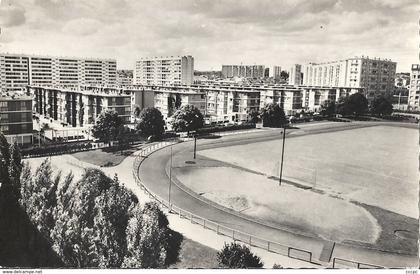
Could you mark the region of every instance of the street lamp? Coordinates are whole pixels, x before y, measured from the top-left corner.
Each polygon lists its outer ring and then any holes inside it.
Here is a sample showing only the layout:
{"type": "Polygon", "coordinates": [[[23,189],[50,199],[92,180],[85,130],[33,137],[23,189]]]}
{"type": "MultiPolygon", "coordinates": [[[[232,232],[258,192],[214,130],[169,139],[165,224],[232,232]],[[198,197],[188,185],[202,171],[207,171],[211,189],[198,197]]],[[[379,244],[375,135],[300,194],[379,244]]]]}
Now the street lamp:
{"type": "Polygon", "coordinates": [[[198,135],[194,134],[194,154],[193,158],[196,159],[196,150],[197,136],[198,135]]]}
{"type": "Polygon", "coordinates": [[[286,127],[284,124],[283,129],[283,138],[282,147],[281,160],[280,167],[279,182],[279,186],[281,186],[282,181],[283,165],[284,155],[285,139],[286,131],[286,127]]]}

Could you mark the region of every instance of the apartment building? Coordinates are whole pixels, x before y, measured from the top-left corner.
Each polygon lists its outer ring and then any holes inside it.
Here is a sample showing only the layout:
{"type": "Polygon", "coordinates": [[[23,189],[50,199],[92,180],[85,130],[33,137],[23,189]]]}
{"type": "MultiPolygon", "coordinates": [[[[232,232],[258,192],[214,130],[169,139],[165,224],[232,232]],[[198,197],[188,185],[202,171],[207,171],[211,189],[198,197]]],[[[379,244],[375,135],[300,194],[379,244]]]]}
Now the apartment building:
{"type": "Polygon", "coordinates": [[[420,110],[420,102],[419,98],[420,94],[420,64],[413,64],[411,69],[410,84],[408,102],[408,108],[411,110],[420,110]]]}
{"type": "Polygon", "coordinates": [[[221,86],[215,85],[205,87],[201,87],[201,90],[205,91],[207,98],[207,104],[206,115],[210,122],[243,122],[249,120],[249,114],[252,110],[259,111],[260,96],[260,92],[254,88],[246,86],[224,85],[221,86]]]}
{"type": "Polygon", "coordinates": [[[222,77],[225,78],[233,78],[237,77],[244,78],[264,78],[265,66],[263,65],[222,65],[222,77]]]}
{"type": "Polygon", "coordinates": [[[130,92],[122,89],[116,88],[93,87],[89,86],[76,89],[53,88],[36,86],[27,86],[28,92],[34,96],[34,111],[48,119],[52,119],[59,122],[64,126],[68,125],[74,127],[82,127],[94,124],[98,115],[105,110],[112,110],[116,111],[125,123],[129,123],[131,115],[131,96],[130,92]]]}
{"type": "Polygon", "coordinates": [[[148,107],[155,107],[161,112],[165,119],[171,117],[176,110],[185,105],[193,105],[200,110],[203,115],[206,113],[206,93],[188,85],[183,86],[141,86],[131,90],[132,100],[132,106],[137,105],[142,109],[148,107]]]}
{"type": "Polygon", "coordinates": [[[0,53],[0,87],[2,91],[23,91],[27,85],[32,85],[59,88],[75,88],[86,85],[111,86],[116,85],[116,61],[111,59],[87,59],[79,58],[42,56],[18,54],[0,53]]]}
{"type": "Polygon", "coordinates": [[[298,64],[294,64],[291,68],[289,74],[289,85],[302,85],[302,66],[298,64]]]}
{"type": "Polygon", "coordinates": [[[276,80],[280,80],[281,76],[281,66],[273,66],[272,69],[270,76],[274,78],[276,80]]]}
{"type": "Polygon", "coordinates": [[[365,88],[365,95],[369,100],[378,95],[392,94],[394,87],[396,68],[396,62],[387,59],[383,60],[382,59],[365,57],[361,56],[344,60],[316,64],[312,62],[303,69],[303,85],[314,86],[321,86],[333,87],[335,86],[346,87],[365,88]]]}
{"type": "Polygon", "coordinates": [[[192,56],[173,56],[169,57],[162,57],[142,58],[136,62],[134,74],[134,85],[154,85],[158,86],[185,85],[189,85],[193,84],[194,60],[192,56]]]}
{"type": "Polygon", "coordinates": [[[32,97],[26,95],[16,94],[12,93],[11,95],[4,94],[0,95],[0,130],[5,136],[9,143],[17,142],[17,143],[22,145],[31,144],[33,141],[33,132],[32,105],[32,97]]]}
{"type": "Polygon", "coordinates": [[[133,85],[133,70],[117,70],[117,85],[120,87],[128,87],[133,85]]]}

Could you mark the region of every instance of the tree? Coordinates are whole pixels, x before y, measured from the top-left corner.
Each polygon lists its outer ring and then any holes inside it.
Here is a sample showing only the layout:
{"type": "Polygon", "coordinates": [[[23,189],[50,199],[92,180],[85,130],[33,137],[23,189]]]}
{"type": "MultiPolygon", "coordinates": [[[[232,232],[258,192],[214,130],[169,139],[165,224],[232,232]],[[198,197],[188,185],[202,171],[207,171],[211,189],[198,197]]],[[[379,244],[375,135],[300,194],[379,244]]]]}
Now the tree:
{"type": "Polygon", "coordinates": [[[331,117],[336,113],[336,105],[334,100],[325,100],[321,105],[320,110],[320,114],[324,116],[331,117]]]}
{"type": "Polygon", "coordinates": [[[15,141],[10,147],[10,154],[9,173],[10,183],[12,187],[14,195],[18,201],[19,197],[20,199],[20,176],[22,171],[23,165],[21,159],[21,155],[20,150],[18,145],[15,141]]]}
{"type": "Polygon", "coordinates": [[[157,108],[151,107],[147,107],[142,110],[139,116],[139,121],[136,126],[136,129],[139,130],[142,135],[147,136],[154,136],[161,137],[164,132],[165,121],[161,113],[157,108]]]}
{"type": "Polygon", "coordinates": [[[134,210],[133,215],[127,227],[127,254],[124,260],[123,267],[136,268],[161,268],[167,266],[174,261],[171,258],[171,254],[175,252],[177,258],[180,248],[180,241],[173,237],[173,233],[168,226],[168,221],[166,216],[159,208],[155,202],[150,202],[145,204],[142,208],[138,207],[134,210]]]}
{"type": "Polygon", "coordinates": [[[133,193],[120,184],[117,178],[113,180],[105,175],[102,171],[95,169],[86,169],[82,177],[76,184],[66,183],[66,190],[59,190],[57,212],[58,219],[52,235],[54,242],[54,249],[66,265],[80,267],[120,267],[126,253],[126,230],[131,210],[139,202],[133,193]]]}
{"type": "Polygon", "coordinates": [[[135,118],[135,120],[139,117],[141,110],[140,106],[136,104],[133,106],[133,115],[135,118]]]}
{"type": "Polygon", "coordinates": [[[375,97],[371,103],[370,110],[372,114],[381,116],[385,115],[389,115],[391,114],[393,110],[393,106],[391,102],[383,96],[377,96],[379,97],[375,97]]]}
{"type": "Polygon", "coordinates": [[[281,71],[280,76],[280,77],[283,81],[287,81],[289,77],[289,73],[285,71],[281,71]]]}
{"type": "Polygon", "coordinates": [[[258,111],[255,109],[251,109],[248,114],[249,116],[249,122],[254,123],[258,123],[260,119],[260,115],[258,111]]]}
{"type": "Polygon", "coordinates": [[[176,132],[188,132],[196,130],[204,126],[204,118],[199,109],[192,105],[186,105],[177,110],[172,117],[173,119],[171,124],[173,128],[176,132]]]}
{"type": "Polygon", "coordinates": [[[99,139],[99,140],[110,144],[110,142],[116,140],[121,128],[123,125],[123,120],[119,117],[117,112],[110,110],[105,110],[98,116],[94,126],[92,128],[92,133],[94,137],[99,139]]]}
{"type": "Polygon", "coordinates": [[[368,110],[368,102],[366,98],[363,94],[359,93],[355,93],[347,97],[341,98],[340,98],[338,103],[337,106],[337,113],[341,114],[342,115],[351,115],[358,116],[363,114],[367,112],[368,110]]]}
{"type": "Polygon", "coordinates": [[[50,233],[55,224],[55,219],[53,215],[54,209],[57,205],[56,192],[61,175],[60,172],[54,179],[53,176],[50,161],[46,158],[36,170],[31,183],[25,182],[25,184],[31,186],[31,193],[24,195],[29,196],[26,204],[31,206],[26,206],[27,214],[40,232],[46,239],[50,239],[50,233]]]}
{"type": "Polygon", "coordinates": [[[261,117],[263,121],[263,126],[268,127],[280,127],[284,126],[287,122],[287,120],[284,112],[282,108],[277,104],[273,103],[269,103],[264,106],[261,110],[261,117]]]}
{"type": "Polygon", "coordinates": [[[220,266],[223,267],[238,269],[239,268],[261,268],[263,265],[260,258],[252,253],[249,248],[244,245],[240,245],[236,243],[232,243],[230,244],[225,244],[222,250],[217,253],[217,260],[220,266]]]}

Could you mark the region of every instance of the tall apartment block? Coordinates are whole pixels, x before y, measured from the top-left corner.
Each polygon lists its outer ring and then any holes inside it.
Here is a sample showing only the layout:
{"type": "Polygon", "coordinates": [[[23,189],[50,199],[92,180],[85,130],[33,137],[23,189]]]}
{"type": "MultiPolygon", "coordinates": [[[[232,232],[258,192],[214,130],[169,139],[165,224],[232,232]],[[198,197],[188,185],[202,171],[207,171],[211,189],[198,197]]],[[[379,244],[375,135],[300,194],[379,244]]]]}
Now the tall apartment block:
{"type": "Polygon", "coordinates": [[[279,80],[281,77],[281,66],[273,66],[272,68],[271,75],[269,75],[275,79],[275,80],[279,80]]]}
{"type": "Polygon", "coordinates": [[[413,64],[411,69],[410,84],[409,94],[408,101],[408,108],[411,110],[420,110],[420,102],[419,98],[420,94],[420,64],[413,64]]]}
{"type": "Polygon", "coordinates": [[[28,85],[35,85],[59,88],[75,88],[86,85],[105,86],[112,86],[116,84],[116,61],[111,59],[86,59],[67,57],[61,57],[41,56],[17,54],[4,54],[0,53],[0,87],[2,91],[21,91],[28,85]]]}
{"type": "Polygon", "coordinates": [[[34,110],[45,117],[60,122],[64,125],[69,125],[73,127],[82,127],[95,123],[97,117],[102,111],[107,109],[116,111],[125,123],[129,123],[131,115],[131,94],[122,89],[117,88],[87,87],[82,87],[77,89],[52,88],[36,86],[28,86],[28,92],[34,96],[34,110]]]}
{"type": "Polygon", "coordinates": [[[2,94],[0,97],[0,130],[5,136],[9,143],[17,142],[17,143],[22,145],[29,144],[33,142],[33,136],[32,132],[33,130],[32,107],[32,97],[25,95],[16,94],[8,95],[2,94]]]}
{"type": "Polygon", "coordinates": [[[133,84],[133,70],[117,70],[117,85],[120,87],[125,87],[132,86],[133,84]]]}
{"type": "Polygon", "coordinates": [[[289,85],[302,85],[302,66],[298,64],[296,64],[292,66],[289,73],[289,85]]]}
{"type": "Polygon", "coordinates": [[[243,77],[244,78],[264,78],[265,65],[222,65],[222,77],[225,78],[243,77]]]}
{"type": "Polygon", "coordinates": [[[328,86],[351,87],[358,87],[365,88],[365,95],[370,99],[378,95],[392,94],[394,87],[396,68],[396,62],[392,62],[391,60],[382,60],[377,58],[359,57],[349,59],[317,64],[313,63],[306,65],[303,71],[303,85],[314,86],[328,86]]]}
{"type": "Polygon", "coordinates": [[[193,84],[194,60],[193,56],[178,56],[172,57],[161,57],[143,58],[137,61],[136,63],[134,75],[134,85],[156,85],[160,86],[179,85],[189,85],[193,84]]]}

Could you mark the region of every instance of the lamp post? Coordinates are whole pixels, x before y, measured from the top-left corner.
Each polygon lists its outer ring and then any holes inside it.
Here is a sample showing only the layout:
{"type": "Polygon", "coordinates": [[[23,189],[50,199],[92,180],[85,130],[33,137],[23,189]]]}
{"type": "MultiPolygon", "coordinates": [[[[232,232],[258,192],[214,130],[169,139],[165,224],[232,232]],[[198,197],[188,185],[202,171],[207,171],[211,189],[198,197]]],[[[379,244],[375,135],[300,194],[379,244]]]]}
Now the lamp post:
{"type": "Polygon", "coordinates": [[[280,167],[279,182],[279,186],[281,186],[282,180],[283,164],[284,156],[284,152],[285,142],[286,128],[284,124],[283,129],[283,138],[282,147],[281,160],[280,167]]]}
{"type": "Polygon", "coordinates": [[[196,159],[196,149],[197,137],[195,133],[194,136],[194,151],[193,158],[196,159]]]}

